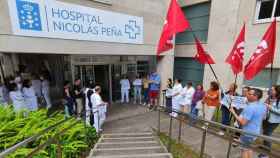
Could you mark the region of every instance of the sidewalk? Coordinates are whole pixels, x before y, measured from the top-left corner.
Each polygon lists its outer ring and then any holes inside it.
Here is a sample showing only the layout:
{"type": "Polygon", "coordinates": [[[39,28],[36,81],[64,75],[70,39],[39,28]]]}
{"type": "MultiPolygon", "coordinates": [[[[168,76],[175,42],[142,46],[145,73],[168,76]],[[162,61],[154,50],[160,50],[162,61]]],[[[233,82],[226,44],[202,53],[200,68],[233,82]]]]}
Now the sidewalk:
{"type": "MultiPolygon", "coordinates": [[[[137,132],[150,132],[153,128],[157,129],[158,113],[156,112],[149,112],[145,107],[133,105],[113,105],[109,110],[108,114],[108,118],[104,125],[103,130],[104,128],[104,133],[116,133],[137,132]]],[[[227,150],[228,146],[228,142],[220,138],[218,138],[209,134],[207,135],[205,153],[213,158],[226,158],[227,150]]],[[[186,144],[191,146],[195,151],[199,152],[201,144],[202,132],[199,130],[189,126],[183,124],[182,129],[182,142],[186,144]]],[[[168,116],[162,113],[161,118],[161,132],[165,132],[168,133],[169,125],[169,120],[170,120],[168,116]]],[[[177,140],[178,135],[179,123],[175,120],[173,123],[172,137],[177,140]]],[[[240,148],[232,148],[231,154],[230,158],[236,158],[240,157],[240,148]]]]}

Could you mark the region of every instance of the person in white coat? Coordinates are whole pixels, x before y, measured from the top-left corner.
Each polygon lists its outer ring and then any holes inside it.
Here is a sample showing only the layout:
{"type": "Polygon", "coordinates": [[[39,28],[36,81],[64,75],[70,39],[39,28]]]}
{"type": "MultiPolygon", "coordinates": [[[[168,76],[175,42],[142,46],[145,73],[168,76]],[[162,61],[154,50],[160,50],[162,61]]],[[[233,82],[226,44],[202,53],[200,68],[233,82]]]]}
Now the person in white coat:
{"type": "Polygon", "coordinates": [[[34,74],[31,81],[32,83],[32,87],[34,88],[35,94],[38,98],[41,98],[42,96],[42,84],[38,76],[34,74]]]}
{"type": "Polygon", "coordinates": [[[135,80],[133,81],[134,91],[134,104],[138,103],[137,102],[137,98],[139,100],[139,104],[141,104],[142,92],[142,80],[139,75],[137,75],[135,80]]]}
{"type": "MultiPolygon", "coordinates": [[[[175,79],[175,83],[172,90],[172,110],[179,111],[180,111],[180,102],[181,96],[180,94],[183,88],[181,82],[181,80],[177,79],[175,79]]],[[[176,117],[178,116],[177,113],[173,112],[172,111],[171,116],[176,117]]]]}
{"type": "Polygon", "coordinates": [[[52,105],[51,102],[49,92],[49,81],[46,79],[45,78],[42,74],[40,77],[40,79],[42,83],[42,94],[46,103],[47,110],[48,109],[50,109],[52,105]]]}
{"type": "Polygon", "coordinates": [[[94,126],[96,129],[96,131],[102,131],[102,129],[101,128],[106,119],[107,106],[108,104],[102,100],[101,96],[100,95],[101,91],[101,87],[97,85],[95,88],[95,92],[92,96],[91,98],[93,105],[92,103],[93,107],[93,108],[97,109],[98,113],[95,113],[94,116],[94,126]]]}
{"type": "Polygon", "coordinates": [[[121,103],[124,103],[125,97],[126,99],[126,103],[129,103],[129,97],[130,83],[127,77],[125,75],[122,80],[121,78],[120,84],[121,86],[121,103]]]}
{"type": "Polygon", "coordinates": [[[8,93],[9,93],[4,83],[3,85],[0,81],[0,105],[4,106],[8,105],[8,99],[9,101],[8,97],[8,93]]]}
{"type": "Polygon", "coordinates": [[[189,113],[191,109],[191,105],[193,96],[195,92],[195,89],[193,87],[191,82],[189,82],[183,89],[180,94],[181,95],[181,99],[180,103],[181,109],[182,112],[189,113]]]}
{"type": "Polygon", "coordinates": [[[25,103],[25,99],[23,94],[21,90],[19,90],[17,85],[16,83],[12,83],[10,86],[10,89],[9,96],[12,102],[14,109],[15,112],[18,112],[24,109],[26,109],[25,103]]]}
{"type": "Polygon", "coordinates": [[[28,109],[30,111],[34,111],[38,110],[38,100],[35,94],[35,91],[30,80],[24,80],[23,83],[23,90],[22,90],[25,100],[25,105],[28,109]]]}

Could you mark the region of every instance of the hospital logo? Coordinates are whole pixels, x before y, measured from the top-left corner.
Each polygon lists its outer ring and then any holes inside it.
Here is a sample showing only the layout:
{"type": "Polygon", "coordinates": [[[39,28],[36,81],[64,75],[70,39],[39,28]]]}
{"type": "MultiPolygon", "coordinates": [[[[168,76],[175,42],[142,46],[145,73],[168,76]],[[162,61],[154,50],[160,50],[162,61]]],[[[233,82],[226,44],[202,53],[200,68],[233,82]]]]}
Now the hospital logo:
{"type": "Polygon", "coordinates": [[[27,30],[38,31],[42,31],[42,27],[40,15],[40,11],[39,4],[27,1],[21,0],[16,0],[17,11],[18,15],[19,24],[21,29],[27,30]]]}
{"type": "Polygon", "coordinates": [[[128,24],[125,25],[125,33],[128,34],[130,40],[131,39],[136,39],[138,34],[139,36],[140,34],[140,26],[138,26],[135,20],[129,20],[128,24]]]}

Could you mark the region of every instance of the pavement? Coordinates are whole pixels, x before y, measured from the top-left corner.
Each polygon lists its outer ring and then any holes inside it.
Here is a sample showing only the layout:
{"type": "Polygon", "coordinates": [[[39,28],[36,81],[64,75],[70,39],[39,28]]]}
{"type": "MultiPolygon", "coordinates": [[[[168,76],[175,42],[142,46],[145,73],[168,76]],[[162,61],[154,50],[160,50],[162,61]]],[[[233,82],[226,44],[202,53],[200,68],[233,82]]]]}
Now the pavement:
{"type": "MultiPolygon", "coordinates": [[[[110,106],[108,112],[106,121],[103,127],[103,133],[119,133],[148,132],[152,132],[152,129],[157,129],[158,125],[158,112],[153,111],[149,111],[146,107],[140,105],[126,104],[123,105],[119,104],[115,104],[110,106]]],[[[208,157],[215,158],[226,158],[227,154],[227,151],[229,143],[225,140],[210,134],[207,134],[205,152],[208,157]]],[[[183,124],[182,129],[182,134],[181,138],[183,143],[191,147],[195,151],[199,153],[200,151],[202,136],[202,131],[198,129],[192,127],[188,125],[183,124]]],[[[170,119],[167,114],[161,114],[161,132],[165,132],[168,133],[169,127],[169,123],[170,119]]],[[[174,139],[178,139],[179,127],[179,122],[174,120],[172,130],[172,136],[174,139]]],[[[230,158],[240,158],[240,151],[241,151],[239,147],[231,149],[230,158]]],[[[254,157],[256,157],[256,153],[254,157]]]]}

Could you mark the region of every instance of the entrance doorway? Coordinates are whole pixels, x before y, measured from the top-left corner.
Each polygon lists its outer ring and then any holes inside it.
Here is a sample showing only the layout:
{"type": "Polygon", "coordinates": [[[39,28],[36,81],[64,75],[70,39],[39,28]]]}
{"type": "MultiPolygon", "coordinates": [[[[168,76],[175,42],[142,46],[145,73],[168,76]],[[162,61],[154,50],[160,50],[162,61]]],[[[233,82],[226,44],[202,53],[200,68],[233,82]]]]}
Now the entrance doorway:
{"type": "Polygon", "coordinates": [[[109,76],[109,65],[94,65],[94,69],[95,83],[101,86],[102,87],[102,91],[101,95],[103,100],[106,101],[110,101],[110,84],[109,79],[110,81],[109,76]]]}

